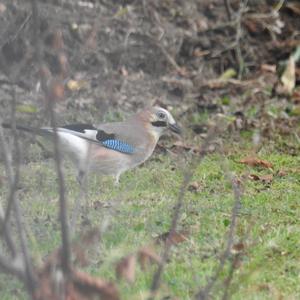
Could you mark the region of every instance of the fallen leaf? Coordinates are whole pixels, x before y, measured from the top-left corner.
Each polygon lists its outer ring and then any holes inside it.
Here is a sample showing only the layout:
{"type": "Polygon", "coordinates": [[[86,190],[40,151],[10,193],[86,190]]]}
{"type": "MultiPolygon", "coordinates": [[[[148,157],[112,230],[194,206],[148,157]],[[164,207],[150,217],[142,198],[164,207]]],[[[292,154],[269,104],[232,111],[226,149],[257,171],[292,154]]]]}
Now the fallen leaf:
{"type": "Polygon", "coordinates": [[[199,182],[195,181],[191,183],[190,184],[188,187],[188,189],[189,191],[198,193],[201,192],[202,188],[202,184],[199,182]]]}
{"type": "Polygon", "coordinates": [[[17,105],[16,110],[17,112],[26,113],[36,113],[38,110],[37,106],[29,104],[24,104],[22,105],[17,105]]]}
{"type": "Polygon", "coordinates": [[[300,103],[300,89],[295,89],[293,92],[291,99],[292,99],[293,103],[298,104],[300,103]]]}
{"type": "Polygon", "coordinates": [[[290,9],[292,12],[298,15],[300,15],[300,3],[298,2],[291,2],[289,0],[287,4],[286,2],[286,8],[290,9]]]}
{"type": "Polygon", "coordinates": [[[267,72],[276,73],[276,65],[264,64],[261,65],[261,70],[267,72]]]}
{"type": "Polygon", "coordinates": [[[128,71],[125,66],[122,66],[120,70],[120,74],[125,77],[129,76],[128,75],[128,71]]]}
{"type": "Polygon", "coordinates": [[[245,18],[243,21],[243,23],[246,27],[251,33],[257,33],[261,31],[262,31],[262,29],[261,25],[260,25],[251,18],[245,18]]]}
{"type": "Polygon", "coordinates": [[[135,279],[136,259],[135,255],[133,255],[131,254],[121,259],[119,263],[117,264],[116,269],[116,274],[118,279],[124,278],[126,280],[130,283],[133,283],[135,279]]]}
{"type": "Polygon", "coordinates": [[[273,180],[273,176],[272,174],[260,175],[254,174],[250,174],[249,177],[252,180],[256,181],[260,181],[267,184],[271,183],[273,180]]]}
{"type": "Polygon", "coordinates": [[[300,116],[300,106],[298,105],[294,105],[296,106],[293,106],[290,112],[291,117],[292,116],[296,116],[296,117],[300,116]]]}
{"type": "Polygon", "coordinates": [[[99,295],[102,300],[119,300],[120,298],[119,293],[115,285],[100,278],[93,277],[86,273],[76,270],[72,270],[72,281],[74,285],[75,289],[77,289],[84,297],[76,299],[94,299],[93,296],[99,295]]]}
{"type": "Polygon", "coordinates": [[[179,140],[175,142],[174,142],[171,148],[175,153],[181,153],[185,151],[190,152],[197,153],[201,150],[193,145],[187,144],[179,140]]]}
{"type": "Polygon", "coordinates": [[[171,236],[169,232],[166,232],[158,236],[156,239],[159,243],[161,241],[173,244],[174,245],[178,244],[187,240],[188,231],[183,230],[181,231],[176,231],[171,234],[171,236]]]}
{"type": "Polygon", "coordinates": [[[264,175],[260,176],[260,180],[264,183],[269,184],[273,181],[273,175],[271,174],[266,174],[268,175],[264,175]]]}
{"type": "Polygon", "coordinates": [[[206,50],[201,50],[200,48],[196,48],[193,52],[193,56],[198,57],[202,57],[207,55],[210,54],[210,51],[206,50]]]}
{"type": "Polygon", "coordinates": [[[123,7],[121,7],[115,14],[114,16],[113,14],[113,18],[119,18],[125,15],[129,12],[129,10],[127,6],[123,7]]]}
{"type": "Polygon", "coordinates": [[[223,72],[223,73],[219,78],[219,80],[227,80],[232,78],[236,76],[237,75],[236,71],[232,68],[228,68],[230,69],[225,70],[225,72],[223,72]]]}
{"type": "Polygon", "coordinates": [[[196,22],[197,28],[199,32],[201,32],[205,31],[209,28],[208,21],[204,18],[203,17],[196,20],[196,22]]]}
{"type": "Polygon", "coordinates": [[[234,244],[232,247],[232,252],[235,254],[239,253],[243,251],[244,251],[245,247],[245,244],[242,242],[241,242],[234,244]]]}
{"type": "Polygon", "coordinates": [[[287,175],[288,174],[286,170],[279,170],[277,174],[279,177],[283,177],[287,175]]]}
{"type": "Polygon", "coordinates": [[[250,174],[249,177],[251,180],[258,181],[260,180],[260,177],[258,175],[254,174],[250,174]]]}
{"type": "Polygon", "coordinates": [[[244,159],[242,159],[239,161],[240,163],[255,167],[261,167],[268,168],[272,168],[273,164],[265,160],[262,160],[256,157],[248,157],[244,159]]]}
{"type": "Polygon", "coordinates": [[[88,85],[87,81],[83,80],[72,80],[72,79],[68,81],[67,84],[68,89],[72,91],[77,91],[87,88],[87,84],[88,85]]]}
{"type": "Polygon", "coordinates": [[[295,87],[296,80],[295,69],[295,60],[293,55],[292,54],[289,58],[286,68],[283,73],[281,77],[281,81],[283,85],[283,89],[288,95],[292,94],[293,90],[295,87]]]}
{"type": "Polygon", "coordinates": [[[149,246],[147,246],[140,249],[137,254],[138,254],[138,260],[143,271],[144,269],[145,271],[147,264],[151,264],[155,263],[159,265],[161,263],[161,259],[159,255],[156,254],[154,250],[149,246]]]}

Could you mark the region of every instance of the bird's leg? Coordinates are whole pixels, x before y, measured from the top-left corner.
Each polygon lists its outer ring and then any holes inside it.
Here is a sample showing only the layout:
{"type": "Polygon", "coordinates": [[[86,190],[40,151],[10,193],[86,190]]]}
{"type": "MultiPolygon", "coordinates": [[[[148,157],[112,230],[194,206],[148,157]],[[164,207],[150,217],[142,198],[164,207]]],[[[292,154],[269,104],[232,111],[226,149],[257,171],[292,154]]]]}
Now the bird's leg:
{"type": "MultiPolygon", "coordinates": [[[[79,194],[76,200],[75,201],[75,206],[73,210],[71,222],[71,230],[74,234],[77,220],[79,215],[80,215],[81,207],[80,203],[83,198],[86,198],[86,190],[87,182],[86,177],[86,172],[82,170],[79,170],[77,177],[77,180],[79,184],[80,188],[79,194]]],[[[85,207],[87,206],[86,199],[85,201],[85,207]]]]}

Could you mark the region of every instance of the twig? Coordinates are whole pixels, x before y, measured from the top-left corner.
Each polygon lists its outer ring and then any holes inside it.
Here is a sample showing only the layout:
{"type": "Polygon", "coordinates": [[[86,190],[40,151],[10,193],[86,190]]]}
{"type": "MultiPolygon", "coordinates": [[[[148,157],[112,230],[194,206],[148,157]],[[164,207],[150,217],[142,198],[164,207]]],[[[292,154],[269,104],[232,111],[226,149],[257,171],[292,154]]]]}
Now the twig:
{"type": "Polygon", "coordinates": [[[23,256],[25,267],[25,277],[26,281],[25,282],[28,289],[32,296],[34,293],[36,281],[33,271],[33,266],[30,257],[26,238],[24,222],[22,220],[22,215],[21,210],[18,199],[16,196],[17,186],[19,181],[20,157],[20,149],[19,145],[17,132],[16,127],[16,120],[15,116],[16,112],[16,95],[15,88],[13,85],[12,90],[12,107],[11,114],[12,130],[14,141],[14,147],[16,152],[15,156],[16,164],[16,169],[14,178],[13,183],[12,181],[10,185],[11,193],[11,199],[9,199],[13,205],[15,215],[17,231],[19,236],[20,242],[21,251],[23,256]]]}
{"type": "MultiPolygon", "coordinates": [[[[0,235],[4,234],[4,237],[6,241],[8,247],[13,257],[15,257],[17,253],[16,247],[14,242],[12,238],[12,234],[9,227],[8,228],[8,223],[4,221],[5,217],[3,210],[0,216],[0,235]]],[[[9,153],[5,139],[3,132],[2,126],[0,126],[0,145],[4,158],[4,163],[7,176],[9,179],[9,184],[13,181],[13,177],[11,165],[11,157],[9,153]]],[[[0,122],[2,125],[2,121],[0,117],[0,122]]]]}
{"type": "Polygon", "coordinates": [[[236,270],[236,266],[238,263],[240,259],[241,255],[241,253],[237,253],[232,259],[231,265],[230,266],[229,273],[225,281],[225,288],[223,293],[222,300],[227,300],[229,296],[229,288],[233,278],[234,272],[236,270]]]}
{"type": "Polygon", "coordinates": [[[224,3],[226,10],[227,17],[230,22],[231,19],[232,11],[231,6],[229,2],[229,0],[224,0],[224,3]]]}
{"type": "Polygon", "coordinates": [[[168,260],[170,253],[171,248],[173,243],[167,241],[171,241],[172,237],[176,231],[185,195],[189,182],[190,182],[196,168],[206,155],[207,151],[211,141],[215,138],[217,127],[210,130],[203,144],[198,158],[194,160],[192,164],[186,172],[181,186],[179,192],[177,201],[172,219],[171,225],[165,245],[163,252],[161,263],[158,268],[153,277],[151,287],[151,295],[147,300],[154,300],[157,292],[160,286],[161,279],[164,269],[165,265],[168,260]]]}
{"type": "Polygon", "coordinates": [[[231,221],[229,230],[228,234],[226,247],[220,259],[219,265],[214,275],[211,277],[206,286],[197,293],[196,298],[198,300],[203,300],[208,299],[211,291],[218,279],[224,267],[226,262],[230,256],[234,240],[234,235],[236,227],[237,219],[240,208],[241,202],[241,191],[240,184],[226,171],[228,177],[230,177],[231,182],[234,195],[234,203],[231,214],[231,221]]]}
{"type": "Polygon", "coordinates": [[[244,69],[245,64],[244,61],[241,49],[240,41],[242,37],[242,27],[241,25],[243,13],[246,11],[246,7],[248,2],[248,0],[245,0],[244,3],[241,3],[240,8],[237,14],[237,24],[236,31],[235,44],[236,42],[235,52],[239,68],[238,73],[238,79],[241,79],[244,69]]]}
{"type": "Polygon", "coordinates": [[[0,48],[1,48],[5,45],[12,42],[17,38],[20,33],[24,28],[29,21],[31,19],[32,15],[30,12],[26,17],[22,23],[13,35],[8,37],[5,41],[1,43],[0,48]]]}
{"type": "Polygon", "coordinates": [[[7,152],[4,153],[5,161],[5,165],[7,169],[8,178],[9,186],[9,195],[7,207],[6,214],[2,223],[2,229],[6,237],[9,232],[8,226],[10,210],[13,209],[15,214],[16,226],[20,241],[21,256],[17,251],[11,237],[7,238],[6,239],[10,249],[12,251],[14,258],[18,256],[22,257],[25,268],[25,275],[23,279],[26,286],[31,295],[35,294],[34,293],[35,285],[35,280],[32,263],[30,258],[22,219],[22,215],[18,200],[16,196],[17,187],[19,178],[20,156],[20,152],[18,140],[16,130],[16,125],[15,114],[16,102],[15,89],[13,86],[12,93],[12,108],[11,115],[12,131],[14,142],[14,147],[16,151],[16,170],[15,175],[13,175],[12,160],[4,139],[2,133],[0,137],[1,139],[2,149],[7,152]]]}
{"type": "Polygon", "coordinates": [[[70,245],[69,228],[67,210],[67,202],[65,196],[65,186],[63,173],[62,169],[61,156],[58,137],[57,132],[57,128],[55,116],[52,103],[54,99],[49,99],[51,125],[54,131],[54,150],[56,169],[58,177],[59,185],[59,193],[60,215],[61,228],[62,240],[62,269],[67,275],[70,271],[70,262],[71,256],[70,245]]]}
{"type": "Polygon", "coordinates": [[[165,56],[168,61],[174,68],[178,73],[182,72],[182,70],[180,66],[179,66],[175,60],[167,51],[160,43],[157,43],[157,45],[161,51],[164,56],[165,56]]]}
{"type": "MultiPolygon", "coordinates": [[[[53,141],[54,143],[54,150],[56,170],[57,171],[59,187],[59,203],[60,207],[59,213],[61,226],[62,244],[62,269],[66,275],[70,272],[70,262],[71,256],[70,245],[69,228],[67,212],[67,204],[65,196],[65,187],[63,171],[62,172],[61,156],[57,132],[56,120],[53,107],[55,99],[51,99],[51,93],[48,88],[46,74],[42,73],[41,79],[42,85],[48,105],[50,116],[51,125],[53,129],[54,133],[53,141]]],[[[32,6],[33,21],[35,30],[34,33],[35,46],[37,59],[37,62],[40,68],[42,68],[41,57],[41,52],[40,41],[38,37],[38,16],[39,18],[37,0],[31,0],[32,6]]]]}

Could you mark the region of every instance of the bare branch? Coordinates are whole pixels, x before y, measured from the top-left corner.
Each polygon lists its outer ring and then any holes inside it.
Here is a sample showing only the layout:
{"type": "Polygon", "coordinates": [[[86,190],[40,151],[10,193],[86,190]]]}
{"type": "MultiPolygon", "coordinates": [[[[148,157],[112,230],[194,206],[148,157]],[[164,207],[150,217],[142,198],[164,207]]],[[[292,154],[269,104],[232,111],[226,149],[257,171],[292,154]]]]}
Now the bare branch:
{"type": "Polygon", "coordinates": [[[57,173],[59,182],[59,192],[60,214],[61,229],[62,239],[62,268],[67,274],[70,270],[70,260],[71,256],[70,245],[69,228],[67,210],[67,202],[65,196],[65,187],[64,178],[61,161],[61,156],[58,139],[56,122],[54,113],[53,109],[53,105],[50,104],[50,111],[51,125],[54,129],[54,149],[56,168],[57,173]]]}
{"type": "Polygon", "coordinates": [[[8,246],[14,257],[18,256],[22,257],[25,268],[25,275],[23,278],[28,291],[32,294],[34,293],[35,280],[32,268],[32,263],[30,258],[27,244],[26,239],[19,202],[16,196],[17,187],[19,179],[20,155],[20,150],[16,130],[15,109],[16,105],[15,89],[13,85],[12,90],[12,108],[11,115],[12,131],[14,142],[14,146],[16,153],[16,168],[15,175],[13,175],[12,159],[5,140],[3,135],[2,128],[1,129],[0,137],[1,141],[2,149],[4,153],[6,171],[7,171],[9,186],[9,195],[6,212],[1,222],[2,228],[1,230],[4,232],[8,246]],[[17,250],[12,239],[11,233],[9,229],[9,217],[11,209],[13,209],[15,214],[16,226],[20,241],[21,253],[23,254],[18,254],[17,250]]]}
{"type": "Polygon", "coordinates": [[[241,189],[240,184],[229,172],[226,166],[224,165],[225,173],[230,179],[234,195],[234,203],[231,214],[231,221],[229,230],[228,234],[226,247],[220,259],[219,265],[214,275],[210,279],[207,284],[204,288],[200,290],[196,296],[196,299],[201,300],[208,299],[211,291],[218,279],[221,273],[224,268],[226,261],[229,259],[234,240],[234,236],[236,227],[237,219],[241,204],[241,189]]]}
{"type": "MultiPolygon", "coordinates": [[[[170,230],[166,241],[171,241],[173,236],[176,232],[181,210],[188,185],[193,175],[196,168],[201,162],[207,154],[207,150],[212,140],[215,138],[218,127],[217,126],[211,129],[203,143],[202,148],[198,157],[193,161],[191,165],[186,172],[179,192],[177,201],[172,219],[170,230]]],[[[151,287],[151,295],[147,300],[154,300],[157,292],[160,286],[161,279],[164,269],[165,265],[168,260],[172,246],[172,242],[166,242],[163,252],[161,264],[159,266],[153,277],[151,287]]]]}
{"type": "MultiPolygon", "coordinates": [[[[61,161],[61,156],[57,132],[57,128],[54,110],[53,108],[55,99],[52,99],[51,92],[48,87],[47,82],[48,78],[45,72],[41,72],[41,79],[42,85],[45,95],[47,104],[49,109],[51,125],[54,131],[54,139],[53,137],[54,146],[55,164],[58,177],[59,189],[59,198],[60,212],[59,214],[61,226],[62,244],[62,268],[66,275],[70,272],[70,260],[71,256],[70,245],[69,228],[67,212],[67,204],[65,194],[65,187],[64,178],[61,161]]],[[[40,41],[38,35],[38,6],[36,0],[32,0],[32,10],[34,27],[35,29],[34,34],[35,46],[37,58],[37,62],[41,70],[42,67],[40,41]]],[[[49,73],[51,71],[47,70],[49,73]]]]}
{"type": "MultiPolygon", "coordinates": [[[[13,180],[13,171],[11,165],[11,157],[9,153],[6,141],[4,135],[3,130],[1,125],[0,128],[0,146],[4,157],[4,161],[7,177],[8,175],[10,185],[13,180]]],[[[6,241],[8,247],[13,257],[15,257],[17,252],[15,244],[12,238],[12,233],[11,235],[10,228],[6,225],[9,223],[5,222],[4,223],[5,215],[1,206],[0,223],[0,235],[4,234],[4,237],[6,241]]],[[[2,125],[2,121],[0,117],[0,122],[2,125]]]]}
{"type": "Polygon", "coordinates": [[[224,3],[226,10],[227,17],[230,22],[231,19],[232,11],[230,3],[230,0],[224,0],[224,3]]]}
{"type": "Polygon", "coordinates": [[[26,25],[30,20],[32,16],[31,12],[30,14],[28,14],[15,33],[11,36],[10,36],[5,40],[1,43],[0,48],[1,48],[5,45],[14,41],[25,27],[26,25]]]}

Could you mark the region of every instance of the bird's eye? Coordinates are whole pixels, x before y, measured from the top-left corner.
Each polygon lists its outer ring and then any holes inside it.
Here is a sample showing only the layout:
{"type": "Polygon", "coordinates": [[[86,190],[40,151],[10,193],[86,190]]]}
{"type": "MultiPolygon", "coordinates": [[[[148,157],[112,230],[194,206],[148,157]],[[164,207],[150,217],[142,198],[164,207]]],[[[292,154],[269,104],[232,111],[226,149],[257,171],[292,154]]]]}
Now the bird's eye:
{"type": "Polygon", "coordinates": [[[158,118],[161,119],[165,119],[166,116],[165,113],[161,112],[158,112],[157,115],[158,118]]]}

